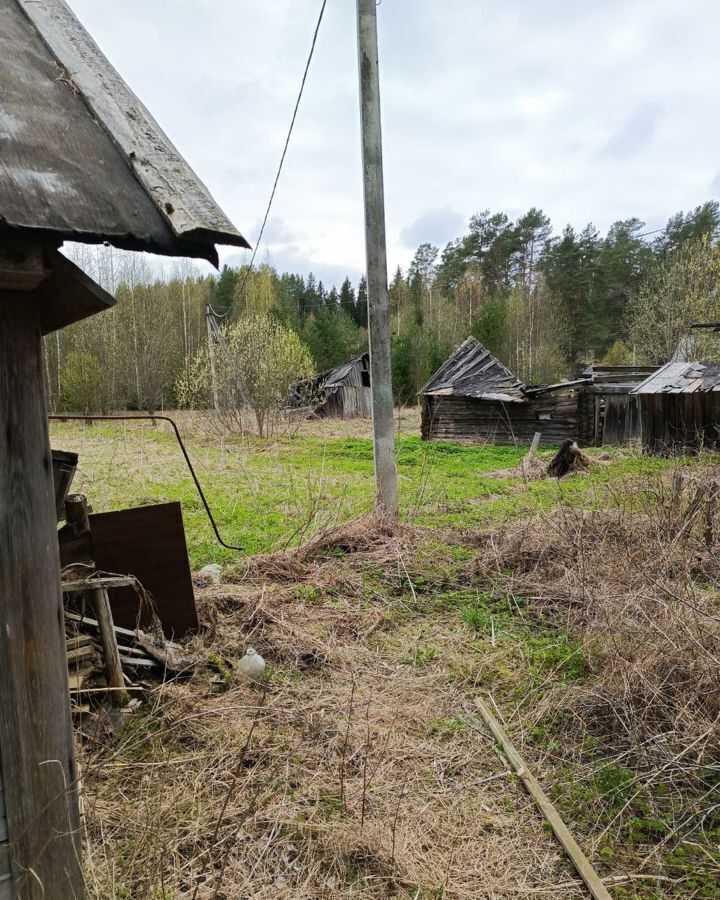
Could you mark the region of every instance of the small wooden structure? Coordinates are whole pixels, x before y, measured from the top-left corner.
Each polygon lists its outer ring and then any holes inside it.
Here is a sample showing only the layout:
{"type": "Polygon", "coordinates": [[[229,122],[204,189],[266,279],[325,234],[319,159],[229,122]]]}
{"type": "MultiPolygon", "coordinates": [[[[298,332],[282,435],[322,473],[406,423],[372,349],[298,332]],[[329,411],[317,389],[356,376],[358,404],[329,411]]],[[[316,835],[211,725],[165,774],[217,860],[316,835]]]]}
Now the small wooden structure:
{"type": "Polygon", "coordinates": [[[720,364],[705,362],[669,362],[633,389],[633,396],[639,401],[641,444],[643,448],[655,453],[672,453],[710,448],[715,449],[720,448],[720,364]]]}
{"type": "Polygon", "coordinates": [[[63,241],[108,242],[122,248],[217,260],[214,242],[248,246],[145,108],[118,75],[63,0],[0,0],[0,254],[0,652],[0,900],[64,900],[85,896],[80,854],[79,821],[59,564],[56,509],[43,382],[42,335],[112,306],[114,299],[58,252],[63,241]]]}
{"type": "Polygon", "coordinates": [[[579,419],[578,440],[582,446],[600,446],[604,444],[622,444],[637,443],[640,437],[639,402],[632,389],[659,368],[657,366],[639,365],[613,365],[591,364],[583,369],[581,375],[584,381],[578,394],[579,419]]]}
{"type": "Polygon", "coordinates": [[[537,431],[542,434],[542,443],[560,446],[567,440],[576,441],[584,446],[629,442],[638,438],[637,414],[630,393],[633,387],[654,368],[650,367],[587,367],[578,379],[545,385],[529,386],[524,384],[475,338],[468,337],[420,391],[422,437],[427,440],[456,440],[505,444],[529,444],[537,431]]]}
{"type": "Polygon", "coordinates": [[[506,444],[529,444],[536,432],[541,432],[543,443],[561,445],[566,439],[576,439],[578,430],[577,381],[529,389],[476,339],[469,336],[420,391],[422,437],[427,440],[457,440],[506,444]]]}
{"type": "Polygon", "coordinates": [[[369,354],[365,353],[337,367],[331,369],[299,382],[293,387],[290,406],[295,409],[311,409],[318,417],[355,418],[370,417],[372,413],[372,401],[370,377],[369,354]]]}

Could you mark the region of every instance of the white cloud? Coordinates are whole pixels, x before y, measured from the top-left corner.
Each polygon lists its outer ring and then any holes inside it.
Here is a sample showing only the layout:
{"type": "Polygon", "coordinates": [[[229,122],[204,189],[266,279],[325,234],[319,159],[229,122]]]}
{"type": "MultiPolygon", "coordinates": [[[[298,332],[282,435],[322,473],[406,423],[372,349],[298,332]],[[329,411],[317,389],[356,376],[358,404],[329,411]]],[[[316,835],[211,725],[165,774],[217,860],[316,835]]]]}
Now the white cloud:
{"type": "MultiPolygon", "coordinates": [[[[719,122],[712,114],[720,81],[720,55],[716,50],[720,5],[713,0],[610,0],[597,5],[569,0],[516,0],[512,5],[476,0],[431,3],[414,0],[386,0],[378,7],[390,270],[408,263],[423,227],[442,245],[453,222],[462,225],[476,210],[544,208],[558,232],[567,221],[579,227],[591,220],[603,230],[615,220],[633,215],[655,222],[701,203],[717,191],[719,122]]],[[[71,6],[192,165],[239,228],[253,240],[265,210],[321,0],[167,0],[161,4],[137,0],[70,0],[71,6]]],[[[268,235],[271,257],[315,270],[360,272],[364,265],[354,3],[329,3],[272,215],[285,231],[268,235]]]]}

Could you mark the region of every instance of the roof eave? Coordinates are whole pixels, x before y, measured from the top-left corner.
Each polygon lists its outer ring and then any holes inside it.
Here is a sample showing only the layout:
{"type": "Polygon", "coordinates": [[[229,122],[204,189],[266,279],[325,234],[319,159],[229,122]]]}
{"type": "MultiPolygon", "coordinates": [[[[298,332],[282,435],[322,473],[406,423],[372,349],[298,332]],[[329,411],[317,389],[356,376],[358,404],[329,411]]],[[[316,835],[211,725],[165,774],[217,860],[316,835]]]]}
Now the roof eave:
{"type": "MultiPolygon", "coordinates": [[[[95,117],[99,121],[177,239],[177,245],[159,249],[141,246],[133,248],[174,255],[186,255],[207,259],[217,265],[216,244],[249,248],[249,244],[221,210],[204,184],[180,154],[147,109],[130,89],[75,16],[64,0],[16,0],[21,8],[95,117]]],[[[96,236],[120,247],[123,236],[96,236]]],[[[142,237],[134,236],[142,246],[142,237]]],[[[76,239],[89,240],[89,235],[76,239]]]]}

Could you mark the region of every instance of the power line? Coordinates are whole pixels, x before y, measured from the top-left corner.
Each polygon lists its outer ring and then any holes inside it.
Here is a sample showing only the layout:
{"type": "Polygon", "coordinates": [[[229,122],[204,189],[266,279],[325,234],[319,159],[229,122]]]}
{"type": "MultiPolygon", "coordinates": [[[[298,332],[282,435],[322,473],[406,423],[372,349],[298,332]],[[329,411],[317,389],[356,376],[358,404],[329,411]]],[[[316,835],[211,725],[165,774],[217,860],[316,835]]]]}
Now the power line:
{"type": "MultiPolygon", "coordinates": [[[[250,262],[241,286],[237,293],[238,297],[243,293],[253,266],[256,255],[265,230],[283,167],[296,119],[314,52],[321,23],[323,18],[327,0],[322,0],[322,2],[309,53],[304,70],[298,94],[277,171],[259,234],[254,247],[250,262]]],[[[222,318],[228,317],[234,305],[234,301],[225,313],[217,317],[222,318]]]]}

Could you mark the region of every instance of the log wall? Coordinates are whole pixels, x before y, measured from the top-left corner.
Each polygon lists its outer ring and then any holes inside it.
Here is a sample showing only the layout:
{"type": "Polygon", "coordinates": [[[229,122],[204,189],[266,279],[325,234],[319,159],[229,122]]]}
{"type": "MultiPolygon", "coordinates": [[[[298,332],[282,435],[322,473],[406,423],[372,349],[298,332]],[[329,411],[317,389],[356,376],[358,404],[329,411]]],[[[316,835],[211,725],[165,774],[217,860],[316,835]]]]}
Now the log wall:
{"type": "Polygon", "coordinates": [[[541,433],[541,443],[560,446],[567,439],[577,440],[579,436],[578,394],[576,390],[568,389],[532,397],[523,403],[501,403],[462,397],[422,396],[421,425],[422,437],[427,440],[483,442],[510,445],[528,445],[537,431],[541,433]]]}

